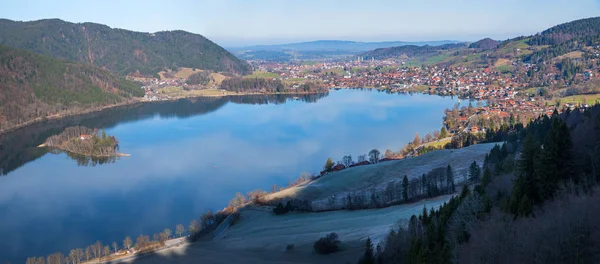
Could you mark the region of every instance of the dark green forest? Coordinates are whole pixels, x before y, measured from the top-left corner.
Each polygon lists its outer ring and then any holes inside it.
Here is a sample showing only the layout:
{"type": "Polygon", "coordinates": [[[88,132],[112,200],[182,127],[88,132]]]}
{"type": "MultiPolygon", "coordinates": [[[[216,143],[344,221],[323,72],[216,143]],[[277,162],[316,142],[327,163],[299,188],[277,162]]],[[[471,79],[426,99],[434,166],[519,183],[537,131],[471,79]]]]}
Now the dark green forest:
{"type": "MultiPolygon", "coordinates": [[[[600,177],[597,167],[600,163],[600,104],[590,109],[567,111],[560,114],[556,112],[550,117],[544,115],[524,126],[518,124],[495,132],[490,138],[501,139],[504,143],[493,148],[486,157],[481,178],[470,178],[469,185],[464,186],[460,195],[453,198],[437,210],[424,208],[422,214],[411,218],[406,228],[399,228],[391,231],[385,240],[384,246],[367,249],[360,263],[592,263],[600,257],[600,233],[599,222],[595,214],[598,208],[597,184],[600,177]]],[[[477,174],[472,164],[469,174],[477,174]]]]}
{"type": "Polygon", "coordinates": [[[5,129],[39,117],[43,117],[61,112],[84,109],[91,106],[99,106],[118,103],[127,98],[144,96],[143,90],[137,85],[102,69],[97,68],[91,65],[78,64],[60,60],[18,49],[14,49],[4,45],[0,45],[0,93],[0,129],[5,129]]]}
{"type": "Polygon", "coordinates": [[[53,57],[92,64],[109,70],[120,75],[137,74],[150,76],[164,69],[173,69],[179,67],[185,67],[231,73],[246,74],[251,72],[250,65],[234,56],[218,45],[200,35],[182,31],[165,31],[153,33],[136,32],[122,29],[114,29],[104,25],[92,23],[71,23],[56,19],[49,19],[26,22],[19,22],[0,18],[0,43],[53,57]]]}

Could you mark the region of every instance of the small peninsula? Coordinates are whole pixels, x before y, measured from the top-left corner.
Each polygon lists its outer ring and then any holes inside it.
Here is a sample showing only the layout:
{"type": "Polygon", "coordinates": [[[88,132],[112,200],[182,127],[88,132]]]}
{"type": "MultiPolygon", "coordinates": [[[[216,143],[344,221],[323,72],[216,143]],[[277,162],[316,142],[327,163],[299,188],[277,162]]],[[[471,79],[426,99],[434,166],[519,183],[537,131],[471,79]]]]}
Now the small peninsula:
{"type": "Polygon", "coordinates": [[[85,156],[98,157],[108,157],[129,156],[128,154],[118,153],[118,140],[113,136],[107,135],[105,131],[101,131],[82,126],[68,127],[60,134],[49,137],[40,147],[49,147],[85,156]]]}

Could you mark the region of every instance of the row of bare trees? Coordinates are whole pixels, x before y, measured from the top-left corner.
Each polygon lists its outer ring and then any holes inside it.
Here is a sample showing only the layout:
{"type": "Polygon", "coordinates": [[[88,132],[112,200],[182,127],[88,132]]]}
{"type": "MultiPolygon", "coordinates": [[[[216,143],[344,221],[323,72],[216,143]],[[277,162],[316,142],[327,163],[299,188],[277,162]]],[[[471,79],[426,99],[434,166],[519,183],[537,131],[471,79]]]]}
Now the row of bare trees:
{"type": "MultiPolygon", "coordinates": [[[[79,248],[70,250],[69,254],[65,255],[59,252],[51,254],[46,257],[31,257],[26,260],[26,264],[75,264],[97,260],[98,262],[109,260],[121,254],[136,252],[144,252],[151,251],[164,246],[165,241],[170,240],[174,236],[181,237],[185,234],[186,230],[182,224],[176,224],[174,235],[170,228],[166,228],[162,231],[152,235],[152,239],[147,235],[140,235],[134,241],[129,235],[124,239],[120,245],[116,241],[109,245],[104,245],[100,240],[93,244],[85,248],[79,248]]],[[[210,228],[226,217],[222,212],[214,213],[210,210],[201,216],[201,221],[192,220],[187,229],[188,235],[194,235],[205,229],[210,228]]]]}

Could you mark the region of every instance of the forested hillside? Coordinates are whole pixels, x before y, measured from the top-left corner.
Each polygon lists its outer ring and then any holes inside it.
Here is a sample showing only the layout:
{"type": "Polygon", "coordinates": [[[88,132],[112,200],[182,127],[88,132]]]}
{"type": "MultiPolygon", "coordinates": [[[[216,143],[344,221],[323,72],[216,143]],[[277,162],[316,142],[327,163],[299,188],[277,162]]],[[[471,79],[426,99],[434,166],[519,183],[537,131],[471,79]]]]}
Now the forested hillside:
{"type": "Polygon", "coordinates": [[[54,114],[71,112],[86,109],[90,107],[117,103],[127,98],[144,95],[143,90],[138,86],[105,70],[90,65],[78,64],[60,60],[18,49],[14,49],[0,44],[0,131],[34,119],[54,114]]]}
{"type": "Polygon", "coordinates": [[[56,19],[22,22],[0,19],[0,44],[23,49],[48,56],[92,64],[109,70],[120,75],[135,74],[150,76],[166,68],[187,67],[223,72],[229,72],[243,74],[251,72],[251,67],[244,61],[240,60],[213,42],[200,35],[182,31],[165,31],[153,33],[136,32],[122,29],[114,29],[104,25],[92,23],[71,23],[56,19]]]}
{"type": "Polygon", "coordinates": [[[439,54],[443,51],[453,50],[463,48],[467,46],[463,43],[458,43],[454,44],[446,44],[438,46],[428,46],[430,45],[420,46],[412,45],[387,48],[376,49],[362,54],[360,55],[368,59],[372,58],[377,59],[383,59],[395,57],[405,56],[409,57],[424,56],[433,56],[439,54]]]}
{"type": "Polygon", "coordinates": [[[531,122],[525,127],[520,123],[497,131],[487,132],[504,141],[503,147],[497,146],[487,155],[482,168],[477,168],[469,173],[470,188],[465,186],[459,196],[453,198],[438,210],[423,210],[422,215],[411,217],[407,228],[401,228],[391,231],[383,246],[375,249],[369,247],[360,263],[594,263],[600,256],[600,223],[595,215],[598,210],[598,188],[600,156],[600,104],[587,109],[567,110],[560,114],[556,111],[551,117],[543,116],[531,122]]]}

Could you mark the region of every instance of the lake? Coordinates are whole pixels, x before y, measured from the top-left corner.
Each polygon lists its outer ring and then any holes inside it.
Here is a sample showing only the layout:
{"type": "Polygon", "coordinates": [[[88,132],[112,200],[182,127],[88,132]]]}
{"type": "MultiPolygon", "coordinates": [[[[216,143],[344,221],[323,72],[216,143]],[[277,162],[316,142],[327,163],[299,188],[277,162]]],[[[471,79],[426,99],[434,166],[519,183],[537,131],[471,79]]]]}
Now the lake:
{"type": "Polygon", "coordinates": [[[453,107],[457,98],[424,95],[390,94],[369,90],[339,90],[320,95],[288,96],[239,96],[150,103],[124,107],[91,114],[37,124],[0,136],[0,197],[0,264],[9,261],[22,263],[29,256],[44,256],[58,251],[66,253],[73,248],[84,248],[98,240],[106,244],[116,241],[121,245],[125,236],[151,235],[167,228],[174,230],[177,223],[185,226],[208,210],[222,209],[237,192],[245,193],[255,189],[271,190],[273,183],[284,187],[303,172],[318,173],[329,156],[336,162],[349,153],[354,158],[377,147],[383,154],[387,148],[397,151],[418,133],[422,135],[441,128],[444,109],[453,107]],[[61,132],[65,127],[79,125],[102,128],[119,140],[120,152],[131,154],[114,162],[100,163],[73,159],[61,152],[50,152],[37,146],[50,136],[61,132]]]}

